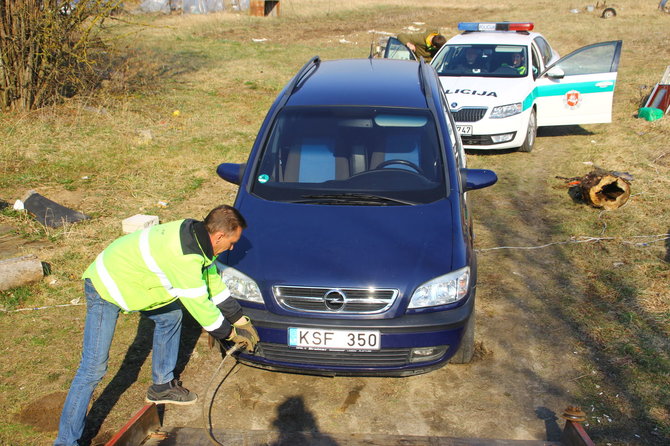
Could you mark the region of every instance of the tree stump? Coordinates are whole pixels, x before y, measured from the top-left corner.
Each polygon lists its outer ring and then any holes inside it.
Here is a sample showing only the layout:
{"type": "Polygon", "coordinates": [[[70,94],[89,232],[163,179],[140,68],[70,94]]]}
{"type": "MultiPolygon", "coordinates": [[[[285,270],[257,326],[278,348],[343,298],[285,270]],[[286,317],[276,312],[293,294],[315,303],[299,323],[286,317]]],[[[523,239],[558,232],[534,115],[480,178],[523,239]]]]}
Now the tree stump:
{"type": "Polygon", "coordinates": [[[609,172],[605,173],[594,171],[584,176],[581,180],[579,187],[580,187],[583,200],[589,205],[607,210],[612,210],[621,207],[627,201],[630,196],[630,183],[626,180],[609,172]]]}

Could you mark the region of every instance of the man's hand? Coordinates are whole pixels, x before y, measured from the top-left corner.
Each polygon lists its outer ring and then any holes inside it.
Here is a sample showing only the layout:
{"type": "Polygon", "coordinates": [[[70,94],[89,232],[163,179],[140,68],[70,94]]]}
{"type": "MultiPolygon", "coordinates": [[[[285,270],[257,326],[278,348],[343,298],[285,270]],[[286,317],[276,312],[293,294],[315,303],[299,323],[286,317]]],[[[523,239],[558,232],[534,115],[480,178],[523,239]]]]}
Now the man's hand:
{"type": "Polygon", "coordinates": [[[249,318],[244,316],[232,324],[233,325],[232,330],[227,340],[231,341],[238,344],[248,352],[252,354],[259,339],[259,337],[249,318]]]}

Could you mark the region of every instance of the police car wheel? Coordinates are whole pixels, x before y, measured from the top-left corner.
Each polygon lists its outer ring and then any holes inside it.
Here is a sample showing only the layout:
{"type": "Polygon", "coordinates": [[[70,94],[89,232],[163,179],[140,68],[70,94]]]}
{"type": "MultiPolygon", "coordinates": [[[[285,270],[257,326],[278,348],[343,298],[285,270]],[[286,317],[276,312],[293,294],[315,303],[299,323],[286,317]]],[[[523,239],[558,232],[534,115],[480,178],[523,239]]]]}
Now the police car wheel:
{"type": "Polygon", "coordinates": [[[517,149],[521,152],[531,152],[534,146],[535,141],[537,132],[537,127],[536,112],[533,108],[530,115],[525,140],[522,146],[517,149]]]}

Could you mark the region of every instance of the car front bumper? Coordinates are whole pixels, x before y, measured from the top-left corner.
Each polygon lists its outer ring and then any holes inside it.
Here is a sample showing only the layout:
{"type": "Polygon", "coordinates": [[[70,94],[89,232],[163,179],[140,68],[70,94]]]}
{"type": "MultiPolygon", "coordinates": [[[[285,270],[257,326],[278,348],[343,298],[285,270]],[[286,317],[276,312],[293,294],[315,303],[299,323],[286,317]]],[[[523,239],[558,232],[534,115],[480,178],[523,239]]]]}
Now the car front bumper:
{"type": "Polygon", "coordinates": [[[245,314],[250,317],[261,339],[254,354],[240,353],[239,360],[246,364],[265,369],[334,376],[406,376],[424,373],[441,367],[457,352],[468,320],[473,309],[474,294],[460,307],[444,311],[407,315],[392,319],[331,319],[285,316],[246,307],[245,314]],[[288,346],[288,331],[290,327],[324,329],[379,330],[381,337],[380,349],[363,351],[300,349],[288,346]],[[433,347],[436,353],[427,360],[417,360],[416,349],[433,347]]]}
{"type": "Polygon", "coordinates": [[[478,121],[474,122],[457,122],[457,126],[468,126],[472,129],[470,134],[461,134],[461,138],[465,149],[482,150],[499,150],[514,149],[522,146],[525,140],[528,126],[528,121],[531,109],[528,109],[516,115],[498,119],[492,119],[488,117],[488,112],[485,117],[478,121]],[[502,142],[495,142],[492,138],[503,135],[512,135],[510,140],[502,142]]]}

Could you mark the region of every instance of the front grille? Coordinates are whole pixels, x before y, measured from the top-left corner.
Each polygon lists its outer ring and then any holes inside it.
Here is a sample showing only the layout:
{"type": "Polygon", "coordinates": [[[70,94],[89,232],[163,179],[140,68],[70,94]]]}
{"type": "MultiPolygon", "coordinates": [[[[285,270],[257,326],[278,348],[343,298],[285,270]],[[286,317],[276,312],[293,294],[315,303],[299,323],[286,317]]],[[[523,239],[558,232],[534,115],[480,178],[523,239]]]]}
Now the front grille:
{"type": "Polygon", "coordinates": [[[273,293],[276,301],[282,307],[303,312],[310,312],[348,314],[363,314],[380,313],[390,308],[398,295],[398,291],[393,289],[334,288],[318,287],[282,286],[274,286],[273,293]]]}
{"type": "Polygon", "coordinates": [[[464,145],[492,145],[493,142],[490,136],[486,135],[473,135],[469,136],[467,135],[461,135],[461,140],[464,145]]]}
{"type": "Polygon", "coordinates": [[[360,352],[332,351],[328,350],[306,350],[291,348],[285,345],[261,342],[256,354],[269,360],[287,363],[329,366],[372,367],[395,367],[409,364],[410,348],[384,349],[372,351],[360,352]]]}
{"type": "Polygon", "coordinates": [[[461,109],[457,111],[451,111],[455,121],[459,123],[462,122],[475,122],[481,120],[484,116],[488,108],[466,108],[461,109]]]}

